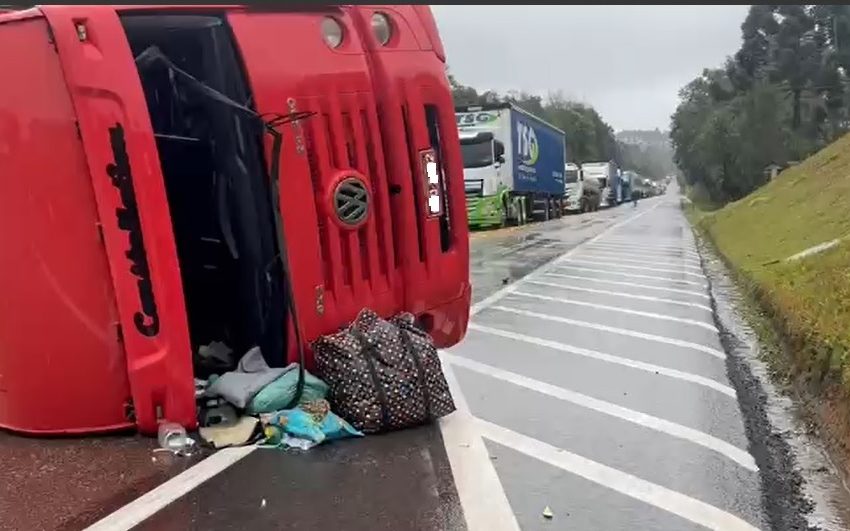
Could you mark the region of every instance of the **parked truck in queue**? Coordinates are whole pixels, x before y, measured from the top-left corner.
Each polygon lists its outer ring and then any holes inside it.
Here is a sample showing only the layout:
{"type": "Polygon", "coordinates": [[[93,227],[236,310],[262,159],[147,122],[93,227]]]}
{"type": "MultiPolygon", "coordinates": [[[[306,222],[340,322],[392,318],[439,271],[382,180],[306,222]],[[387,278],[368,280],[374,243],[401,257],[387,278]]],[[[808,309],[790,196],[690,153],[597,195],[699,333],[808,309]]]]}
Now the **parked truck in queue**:
{"type": "Polygon", "coordinates": [[[466,332],[470,302],[468,236],[461,155],[451,93],[445,74],[446,56],[428,5],[191,6],[63,6],[47,5],[0,15],[0,71],[11,73],[0,85],[0,289],[0,428],[33,434],[93,433],[134,428],[154,434],[160,421],[171,420],[191,429],[197,425],[194,382],[200,345],[223,340],[239,355],[258,345],[272,367],[300,361],[311,367],[310,342],[351,322],[365,306],[384,316],[410,311],[439,347],[455,345],[466,332]]]}
{"type": "Polygon", "coordinates": [[[565,184],[564,179],[565,151],[565,137],[564,132],[512,104],[456,107],[456,119],[461,146],[469,227],[486,227],[522,224],[532,220],[545,220],[560,216],[564,209],[565,184]]]}
{"type": "Polygon", "coordinates": [[[565,165],[565,210],[569,212],[578,212],[582,213],[594,211],[599,208],[601,190],[599,181],[596,178],[586,179],[580,165],[570,162],[565,165]]]}
{"type": "Polygon", "coordinates": [[[600,190],[599,197],[598,208],[605,208],[616,205],[616,188],[618,185],[618,176],[616,164],[612,161],[606,162],[591,162],[583,163],[581,167],[583,176],[585,181],[595,180],[598,184],[600,190]]]}

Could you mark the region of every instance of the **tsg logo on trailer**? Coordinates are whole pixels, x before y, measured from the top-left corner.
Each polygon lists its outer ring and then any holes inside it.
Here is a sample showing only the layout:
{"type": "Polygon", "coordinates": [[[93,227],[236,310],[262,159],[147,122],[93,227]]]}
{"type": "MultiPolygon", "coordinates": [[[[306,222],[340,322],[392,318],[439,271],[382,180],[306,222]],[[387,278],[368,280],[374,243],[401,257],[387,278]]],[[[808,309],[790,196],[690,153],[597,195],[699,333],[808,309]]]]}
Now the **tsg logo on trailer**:
{"type": "Polygon", "coordinates": [[[532,166],[538,161],[540,149],[538,141],[534,129],[524,122],[518,121],[516,130],[517,132],[517,150],[521,163],[525,165],[532,166]]]}

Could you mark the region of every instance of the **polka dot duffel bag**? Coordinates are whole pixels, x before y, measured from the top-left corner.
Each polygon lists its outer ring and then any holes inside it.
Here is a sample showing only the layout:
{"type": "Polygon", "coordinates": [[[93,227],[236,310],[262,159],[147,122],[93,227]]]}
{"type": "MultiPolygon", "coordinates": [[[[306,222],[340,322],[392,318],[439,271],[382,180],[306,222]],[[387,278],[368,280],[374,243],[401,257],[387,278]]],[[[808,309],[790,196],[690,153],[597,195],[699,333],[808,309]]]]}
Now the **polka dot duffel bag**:
{"type": "Polygon", "coordinates": [[[334,412],[365,433],[378,433],[406,428],[423,424],[453,412],[455,408],[436,350],[430,337],[415,325],[413,314],[402,313],[386,321],[369,309],[363,309],[351,325],[337,333],[322,336],[313,343],[317,372],[329,387],[329,398],[334,412]]]}

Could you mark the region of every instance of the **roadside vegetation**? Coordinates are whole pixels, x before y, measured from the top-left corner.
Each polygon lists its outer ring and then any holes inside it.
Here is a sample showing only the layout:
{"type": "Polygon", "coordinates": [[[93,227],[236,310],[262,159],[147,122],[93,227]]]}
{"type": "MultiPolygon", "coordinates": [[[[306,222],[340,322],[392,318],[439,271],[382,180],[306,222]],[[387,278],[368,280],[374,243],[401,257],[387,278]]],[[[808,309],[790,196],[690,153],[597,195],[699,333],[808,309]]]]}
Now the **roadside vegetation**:
{"type": "Polygon", "coordinates": [[[850,467],[850,207],[850,49],[850,7],[843,5],[753,5],[742,25],[742,47],[719,68],[708,69],[680,91],[680,103],[672,117],[671,135],[677,164],[690,201],[686,209],[697,228],[712,241],[756,306],[774,324],[772,331],[758,325],[770,366],[792,384],[834,448],[841,448],[846,464],[850,467]],[[791,257],[836,240],[830,248],[795,259],[791,257]],[[785,169],[771,181],[771,170],[785,169]],[[774,348],[779,337],[784,348],[774,348]]]}
{"type": "Polygon", "coordinates": [[[694,201],[700,203],[721,203],[742,198],[769,180],[769,166],[783,168],[802,160],[842,136],[850,127],[850,5],[753,5],[741,27],[742,46],[718,68],[706,68],[701,75],[681,89],[679,105],[672,117],[671,136],[675,151],[675,160],[692,192],[694,201]]]}
{"type": "Polygon", "coordinates": [[[774,325],[786,348],[775,350],[776,336],[774,331],[756,327],[768,347],[768,361],[774,371],[787,379],[808,402],[807,411],[819,421],[822,436],[842,454],[846,466],[850,464],[850,307],[850,156],[850,135],[846,135],[802,163],[784,171],[776,179],[749,195],[713,212],[702,211],[692,203],[691,217],[700,231],[708,237],[735,272],[740,284],[774,325]],[[838,244],[826,250],[789,260],[794,255],[835,239],[838,244]]]}

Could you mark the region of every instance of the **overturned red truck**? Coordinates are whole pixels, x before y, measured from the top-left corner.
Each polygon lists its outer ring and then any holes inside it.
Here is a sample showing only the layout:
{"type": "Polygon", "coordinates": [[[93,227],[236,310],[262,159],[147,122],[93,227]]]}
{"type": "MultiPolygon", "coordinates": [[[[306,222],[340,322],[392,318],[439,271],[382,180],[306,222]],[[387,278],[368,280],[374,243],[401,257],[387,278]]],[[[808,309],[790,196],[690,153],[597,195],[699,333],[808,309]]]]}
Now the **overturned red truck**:
{"type": "Polygon", "coordinates": [[[464,336],[469,313],[468,240],[461,158],[442,44],[428,6],[279,6],[48,6],[0,15],[0,257],[0,427],[33,434],[92,433],[131,428],[150,434],[163,419],[196,426],[193,361],[200,345],[224,340],[239,353],[258,344],[271,365],[295,361],[310,341],[351,321],[364,306],[387,316],[403,310],[414,313],[439,346],[451,346],[464,336]]]}

